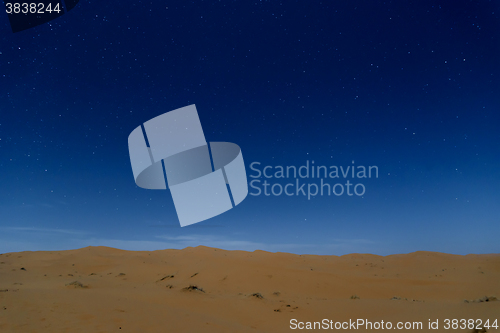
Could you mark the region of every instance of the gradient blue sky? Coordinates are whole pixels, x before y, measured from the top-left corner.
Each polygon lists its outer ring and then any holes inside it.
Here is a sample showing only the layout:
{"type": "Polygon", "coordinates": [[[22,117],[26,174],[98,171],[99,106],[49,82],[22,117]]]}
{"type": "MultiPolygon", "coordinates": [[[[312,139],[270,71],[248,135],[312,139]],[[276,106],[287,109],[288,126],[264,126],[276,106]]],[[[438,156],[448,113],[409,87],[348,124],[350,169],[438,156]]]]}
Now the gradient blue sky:
{"type": "Polygon", "coordinates": [[[203,245],[228,249],[280,251],[317,254],[373,253],[382,255],[423,250],[462,254],[500,252],[500,88],[499,2],[493,1],[238,1],[98,2],[81,0],[76,8],[52,22],[15,34],[10,31],[6,14],[0,17],[0,252],[73,249],[95,244],[133,250],[148,250],[203,245]],[[308,159],[318,165],[377,165],[380,178],[363,181],[366,187],[365,196],[319,196],[310,200],[304,197],[248,196],[238,207],[212,219],[180,229],[170,192],[145,190],[135,185],[128,155],[127,137],[134,128],[159,114],[191,104],[196,104],[207,141],[227,141],[239,144],[250,176],[249,164],[257,160],[264,165],[304,165],[308,159]]]}

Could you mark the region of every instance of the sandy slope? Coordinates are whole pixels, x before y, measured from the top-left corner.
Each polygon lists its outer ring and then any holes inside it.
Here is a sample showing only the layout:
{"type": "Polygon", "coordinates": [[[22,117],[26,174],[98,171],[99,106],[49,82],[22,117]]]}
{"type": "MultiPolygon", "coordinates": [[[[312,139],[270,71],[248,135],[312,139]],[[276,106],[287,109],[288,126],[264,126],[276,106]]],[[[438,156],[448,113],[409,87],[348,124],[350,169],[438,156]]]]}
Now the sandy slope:
{"type": "MultiPolygon", "coordinates": [[[[427,331],[428,320],[440,319],[438,332],[471,332],[472,330],[444,330],[443,319],[500,319],[500,301],[465,303],[464,299],[473,300],[486,296],[500,296],[500,254],[459,256],[439,253],[423,252],[382,257],[368,254],[355,254],[343,256],[314,256],[279,253],[231,251],[203,247],[147,252],[132,252],[103,247],[90,247],[76,250],[55,252],[19,252],[0,255],[0,332],[283,332],[300,331],[290,329],[290,319],[301,321],[320,321],[324,319],[342,322],[360,318],[372,321],[390,321],[394,326],[399,321],[423,321],[423,331],[427,331]]],[[[487,331],[500,332],[500,328],[487,331]]]]}

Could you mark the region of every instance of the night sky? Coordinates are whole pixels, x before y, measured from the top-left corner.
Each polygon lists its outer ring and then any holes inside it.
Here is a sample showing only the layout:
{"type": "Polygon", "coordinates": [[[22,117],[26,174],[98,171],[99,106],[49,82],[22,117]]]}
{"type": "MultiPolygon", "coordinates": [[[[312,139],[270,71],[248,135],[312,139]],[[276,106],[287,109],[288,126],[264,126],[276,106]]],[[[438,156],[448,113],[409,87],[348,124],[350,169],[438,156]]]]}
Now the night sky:
{"type": "MultiPolygon", "coordinates": [[[[54,21],[13,34],[6,14],[0,16],[0,252],[32,250],[60,250],[100,245],[132,250],[151,250],[203,245],[227,249],[278,251],[315,254],[373,253],[383,255],[424,250],[459,254],[500,252],[500,39],[500,4],[496,1],[196,1],[80,1],[76,8],[54,21]],[[363,196],[318,196],[248,196],[242,203],[224,214],[181,229],[169,190],[145,190],[135,185],[126,142],[131,130],[162,113],[195,103],[207,141],[229,141],[241,146],[249,182],[256,178],[249,164],[260,161],[261,166],[302,166],[308,162],[328,166],[378,166],[378,178],[350,180],[367,188],[363,196]]],[[[267,182],[285,185],[296,180],[271,178],[267,182]]],[[[324,179],[331,184],[345,183],[345,179],[324,179]]],[[[319,182],[311,179],[298,179],[302,182],[319,182]]]]}

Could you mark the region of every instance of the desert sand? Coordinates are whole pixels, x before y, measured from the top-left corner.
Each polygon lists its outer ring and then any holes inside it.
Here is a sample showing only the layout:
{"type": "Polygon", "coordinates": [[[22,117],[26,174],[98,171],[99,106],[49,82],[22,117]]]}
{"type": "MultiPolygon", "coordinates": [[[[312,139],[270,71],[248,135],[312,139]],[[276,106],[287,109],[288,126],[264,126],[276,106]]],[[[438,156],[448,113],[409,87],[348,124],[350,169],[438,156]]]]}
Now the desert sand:
{"type": "MultiPolygon", "coordinates": [[[[104,247],[89,247],[70,251],[8,253],[0,255],[0,332],[92,332],[284,332],[312,330],[291,329],[291,320],[298,322],[320,322],[324,319],[340,323],[362,319],[374,322],[423,322],[421,332],[473,332],[473,329],[453,330],[444,328],[446,319],[463,319],[500,320],[500,302],[494,298],[500,295],[500,254],[462,256],[430,252],[383,256],[360,254],[336,256],[299,255],[283,253],[228,251],[200,246],[181,250],[164,250],[148,252],[127,251],[104,247]],[[428,329],[429,320],[438,322],[438,329],[428,329]]],[[[364,327],[358,327],[362,331],[381,331],[364,327]]],[[[486,332],[500,332],[500,329],[490,328],[486,332]]]]}

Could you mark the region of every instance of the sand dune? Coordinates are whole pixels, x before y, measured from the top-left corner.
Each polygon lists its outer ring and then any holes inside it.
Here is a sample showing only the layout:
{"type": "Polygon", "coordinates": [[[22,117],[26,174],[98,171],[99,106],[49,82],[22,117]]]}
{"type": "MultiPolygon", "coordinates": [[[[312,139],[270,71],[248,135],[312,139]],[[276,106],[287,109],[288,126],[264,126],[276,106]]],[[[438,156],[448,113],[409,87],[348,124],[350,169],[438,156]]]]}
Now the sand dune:
{"type": "MultiPolygon", "coordinates": [[[[339,323],[362,319],[374,322],[423,322],[423,331],[454,331],[444,329],[445,319],[489,319],[491,325],[496,320],[500,321],[500,303],[494,296],[500,296],[500,254],[463,256],[426,252],[386,256],[355,254],[340,256],[318,256],[281,253],[229,251],[199,246],[195,248],[141,252],[126,251],[103,247],[90,247],[69,251],[8,253],[0,255],[0,332],[282,332],[299,331],[290,329],[290,319],[300,322],[321,322],[324,318],[339,323]],[[439,330],[428,330],[428,320],[439,321],[439,330]]],[[[500,332],[500,329],[490,328],[488,332],[500,332]]],[[[358,328],[363,331],[373,331],[362,327],[358,328]]],[[[467,328],[459,332],[473,332],[467,328]]]]}

